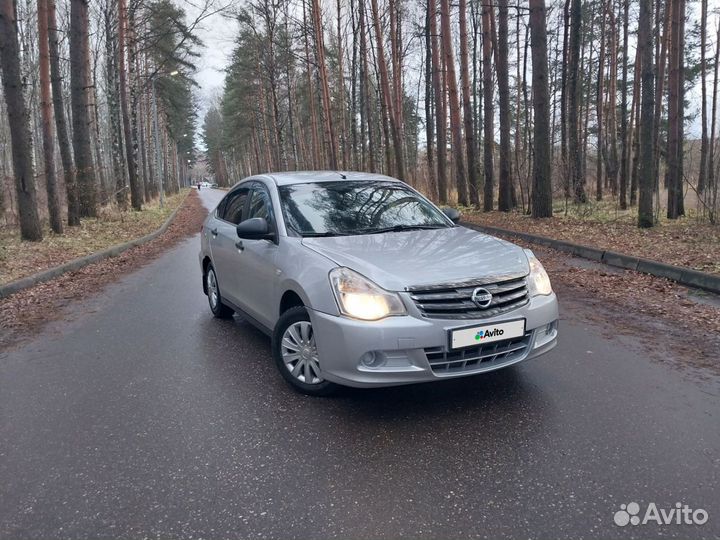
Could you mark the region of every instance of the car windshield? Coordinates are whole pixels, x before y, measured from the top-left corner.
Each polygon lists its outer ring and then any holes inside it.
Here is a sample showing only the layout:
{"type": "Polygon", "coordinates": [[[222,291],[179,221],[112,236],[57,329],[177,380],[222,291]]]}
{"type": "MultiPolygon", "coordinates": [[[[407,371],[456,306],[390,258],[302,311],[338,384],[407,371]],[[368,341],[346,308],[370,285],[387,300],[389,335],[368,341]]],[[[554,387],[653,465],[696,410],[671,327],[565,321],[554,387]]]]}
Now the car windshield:
{"type": "Polygon", "coordinates": [[[371,181],[338,181],[339,182],[303,183],[281,186],[279,190],[282,207],[287,226],[302,236],[339,236],[410,230],[445,228],[451,226],[449,220],[432,204],[400,183],[371,181]]]}

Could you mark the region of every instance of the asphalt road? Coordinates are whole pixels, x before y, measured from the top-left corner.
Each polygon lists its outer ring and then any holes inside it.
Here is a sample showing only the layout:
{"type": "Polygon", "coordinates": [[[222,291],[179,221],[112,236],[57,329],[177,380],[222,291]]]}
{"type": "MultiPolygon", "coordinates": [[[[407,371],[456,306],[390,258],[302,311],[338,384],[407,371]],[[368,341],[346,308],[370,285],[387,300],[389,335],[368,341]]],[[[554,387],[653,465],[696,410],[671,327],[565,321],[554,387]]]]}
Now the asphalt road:
{"type": "MultiPolygon", "coordinates": [[[[629,340],[618,341],[607,328],[582,325],[571,309],[562,307],[561,343],[550,355],[497,372],[449,382],[380,390],[347,390],[332,398],[309,398],[294,393],[282,380],[270,360],[269,340],[242,320],[213,320],[200,287],[196,236],[85,301],[70,306],[71,320],[53,324],[31,341],[0,354],[0,538],[374,538],[429,537],[620,538],[647,537],[717,538],[720,534],[720,402],[717,377],[691,378],[670,363],[656,362],[629,340]],[[678,502],[708,511],[706,525],[613,525],[613,514],[630,501],[670,509],[678,502]]],[[[203,190],[200,194],[209,205],[221,193],[203,190]]]]}

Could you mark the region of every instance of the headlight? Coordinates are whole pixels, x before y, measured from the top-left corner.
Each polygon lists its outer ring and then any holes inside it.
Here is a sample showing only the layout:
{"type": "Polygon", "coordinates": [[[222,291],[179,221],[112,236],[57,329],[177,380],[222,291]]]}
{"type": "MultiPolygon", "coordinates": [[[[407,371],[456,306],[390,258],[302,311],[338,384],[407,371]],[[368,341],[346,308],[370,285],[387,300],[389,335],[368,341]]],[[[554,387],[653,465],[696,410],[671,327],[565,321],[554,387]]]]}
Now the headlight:
{"type": "Polygon", "coordinates": [[[530,250],[525,250],[526,256],[527,256],[530,268],[530,273],[528,277],[528,289],[531,297],[539,295],[548,295],[552,293],[552,288],[549,277],[543,266],[530,250]]]}
{"type": "Polygon", "coordinates": [[[400,298],[397,294],[383,289],[360,274],[348,268],[340,267],[332,270],[329,274],[331,285],[341,313],[350,317],[363,320],[373,321],[394,315],[404,315],[406,311],[400,298]]]}

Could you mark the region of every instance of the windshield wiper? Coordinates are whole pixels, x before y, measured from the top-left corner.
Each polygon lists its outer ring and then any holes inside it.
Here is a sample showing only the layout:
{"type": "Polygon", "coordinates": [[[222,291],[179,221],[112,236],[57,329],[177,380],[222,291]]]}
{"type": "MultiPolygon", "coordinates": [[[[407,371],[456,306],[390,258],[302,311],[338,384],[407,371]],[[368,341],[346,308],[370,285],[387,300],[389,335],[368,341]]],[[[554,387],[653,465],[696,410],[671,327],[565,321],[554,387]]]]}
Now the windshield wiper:
{"type": "Polygon", "coordinates": [[[330,237],[343,236],[344,234],[336,232],[300,232],[299,234],[304,238],[326,237],[330,237]]]}
{"type": "Polygon", "coordinates": [[[445,225],[426,225],[419,224],[415,225],[397,225],[390,227],[363,230],[359,234],[376,234],[390,232],[397,232],[417,230],[425,230],[438,229],[449,228],[445,225]]]}
{"type": "Polygon", "coordinates": [[[359,234],[355,232],[338,232],[328,231],[326,232],[302,232],[298,233],[305,238],[328,237],[334,237],[349,236],[359,234]]]}

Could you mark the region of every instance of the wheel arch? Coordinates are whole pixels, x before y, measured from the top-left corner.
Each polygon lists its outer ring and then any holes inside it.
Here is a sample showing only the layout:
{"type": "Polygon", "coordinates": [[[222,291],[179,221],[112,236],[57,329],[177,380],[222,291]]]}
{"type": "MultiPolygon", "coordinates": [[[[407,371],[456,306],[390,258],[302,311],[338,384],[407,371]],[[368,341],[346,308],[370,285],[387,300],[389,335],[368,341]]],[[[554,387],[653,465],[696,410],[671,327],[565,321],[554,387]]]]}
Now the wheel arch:
{"type": "Polygon", "coordinates": [[[300,286],[295,281],[291,281],[284,283],[282,289],[283,291],[280,297],[280,301],[277,308],[277,317],[281,316],[284,312],[293,307],[299,306],[304,307],[311,308],[313,307],[308,297],[300,286]]]}
{"type": "Polygon", "coordinates": [[[293,307],[304,307],[306,304],[298,293],[291,289],[287,289],[283,294],[280,301],[279,311],[279,315],[281,315],[289,309],[293,307]]]}

